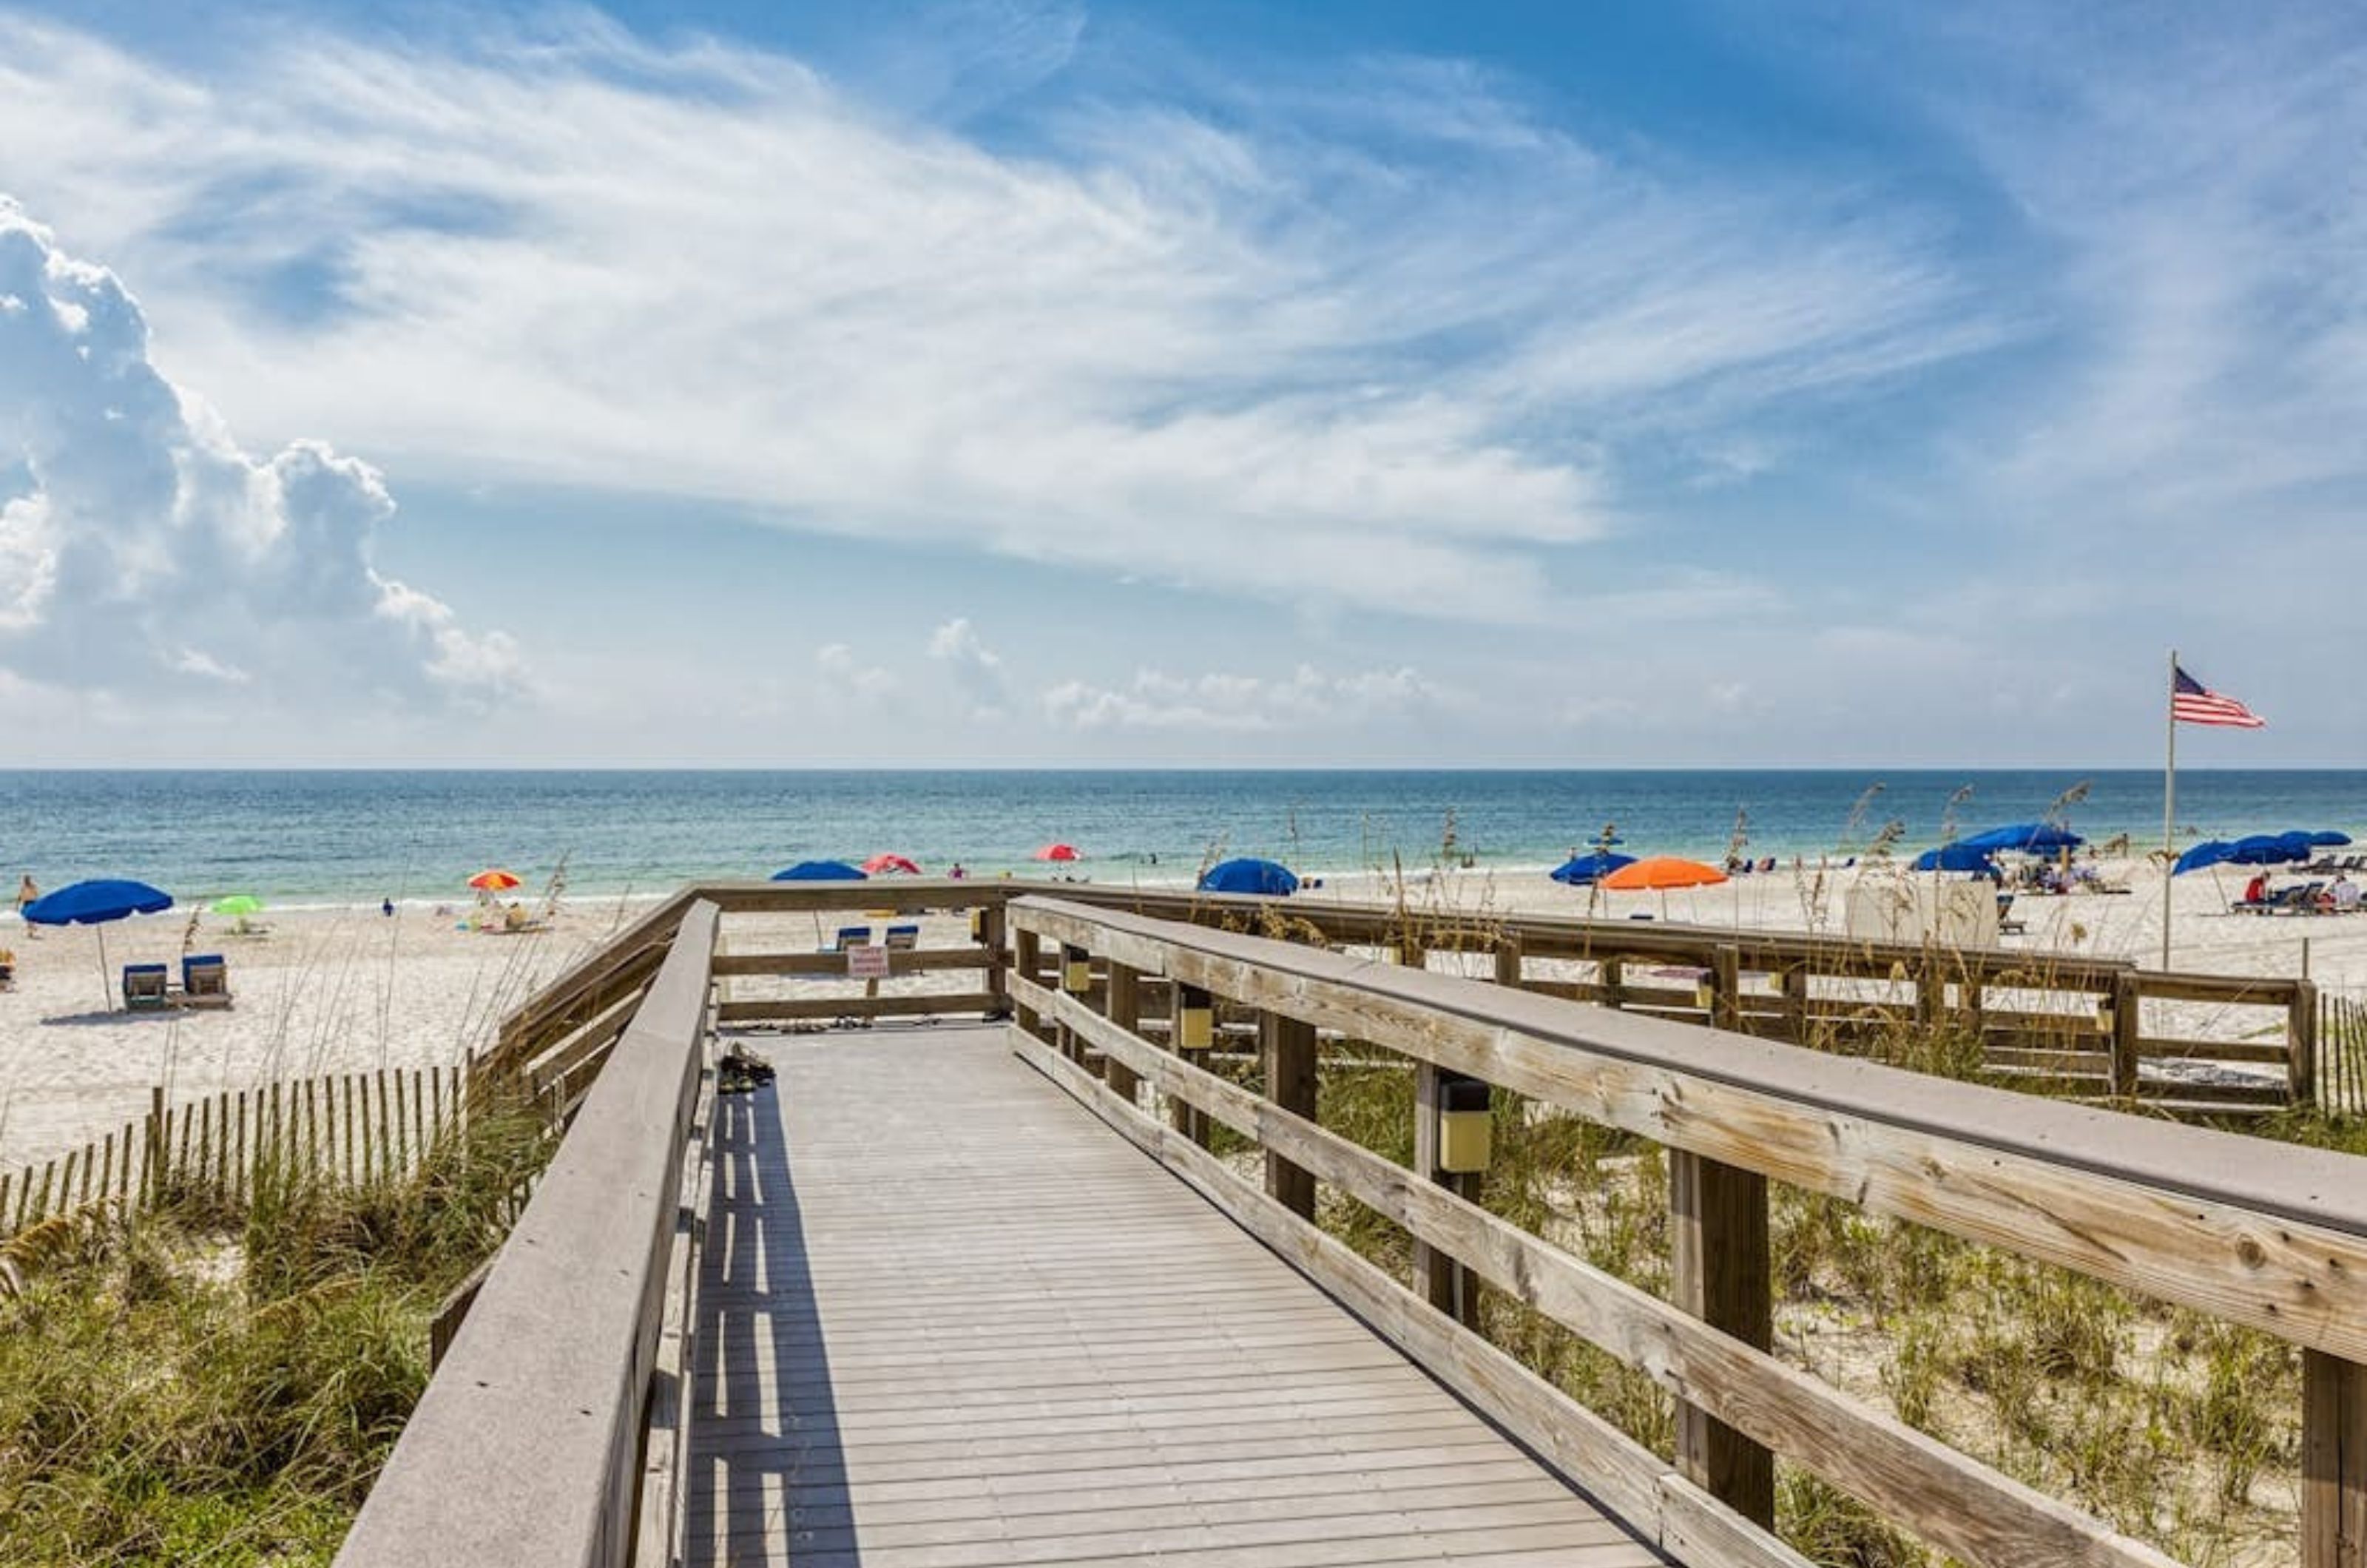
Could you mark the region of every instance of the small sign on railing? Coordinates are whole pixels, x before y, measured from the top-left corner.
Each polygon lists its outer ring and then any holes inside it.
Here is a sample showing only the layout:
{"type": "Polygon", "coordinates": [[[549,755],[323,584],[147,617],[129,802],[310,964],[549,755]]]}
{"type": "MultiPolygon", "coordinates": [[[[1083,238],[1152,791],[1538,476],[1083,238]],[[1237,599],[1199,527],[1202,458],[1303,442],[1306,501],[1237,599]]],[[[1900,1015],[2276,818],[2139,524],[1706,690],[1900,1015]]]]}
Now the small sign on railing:
{"type": "Polygon", "coordinates": [[[888,978],[890,973],[889,951],[884,945],[867,944],[848,947],[846,951],[848,978],[868,980],[888,978]]]}

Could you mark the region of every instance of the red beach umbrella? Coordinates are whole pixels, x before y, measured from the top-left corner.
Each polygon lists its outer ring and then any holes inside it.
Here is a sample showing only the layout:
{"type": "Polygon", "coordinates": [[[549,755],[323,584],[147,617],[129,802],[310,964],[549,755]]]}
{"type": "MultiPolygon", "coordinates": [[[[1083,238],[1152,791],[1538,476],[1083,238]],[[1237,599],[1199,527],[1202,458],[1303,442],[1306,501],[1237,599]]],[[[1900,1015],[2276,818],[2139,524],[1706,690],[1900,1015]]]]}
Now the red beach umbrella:
{"type": "Polygon", "coordinates": [[[503,892],[511,890],[522,886],[522,879],[506,869],[488,868],[469,878],[467,886],[477,890],[488,892],[503,892]]]}
{"type": "Polygon", "coordinates": [[[907,874],[921,874],[922,869],[915,862],[902,855],[883,852],[861,863],[861,868],[867,875],[877,875],[888,873],[898,873],[907,874]]]}
{"type": "Polygon", "coordinates": [[[1041,847],[1035,852],[1033,858],[1040,862],[1075,862],[1082,858],[1081,852],[1072,845],[1063,842],[1053,842],[1041,847]]]}

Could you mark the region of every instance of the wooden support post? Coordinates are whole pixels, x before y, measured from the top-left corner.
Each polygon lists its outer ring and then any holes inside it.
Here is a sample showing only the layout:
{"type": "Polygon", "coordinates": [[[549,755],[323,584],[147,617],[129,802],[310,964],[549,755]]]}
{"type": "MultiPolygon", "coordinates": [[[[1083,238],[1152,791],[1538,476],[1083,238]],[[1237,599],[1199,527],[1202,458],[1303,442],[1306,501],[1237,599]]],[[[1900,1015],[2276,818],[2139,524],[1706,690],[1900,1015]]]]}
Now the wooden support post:
{"type": "MultiPolygon", "coordinates": [[[[1014,967],[1018,975],[1031,983],[1041,983],[1041,939],[1037,932],[1022,929],[1015,933],[1014,967]]],[[[1042,1021],[1039,1015],[1023,1003],[1017,1006],[1015,1015],[1019,1026],[1026,1032],[1041,1036],[1042,1021]]]]}
{"type": "Polygon", "coordinates": [[[2288,1025],[2289,1102],[2305,1107],[2315,1103],[2317,1097],[2317,989],[2314,982],[2305,978],[2297,982],[2289,1002],[2288,1025]]]}
{"type": "Polygon", "coordinates": [[[1517,935],[1508,933],[1499,937],[1494,953],[1494,984],[1512,988],[1519,988],[1523,983],[1524,964],[1522,942],[1517,935]]]}
{"type": "MultiPolygon", "coordinates": [[[[1767,1186],[1764,1176],[1672,1148],[1669,1156],[1673,1302],[1676,1305],[1737,1339],[1763,1351],[1772,1348],[1772,1325],[1767,1186]]],[[[1772,1452],[1680,1398],[1676,1407],[1676,1449],[1681,1473],[1761,1528],[1773,1528],[1774,1478],[1772,1452]]]]}
{"type": "Polygon", "coordinates": [[[2367,1368],[2314,1349],[2303,1350],[2302,1525],[2303,1547],[2302,1568],[2367,1568],[2367,1368]]]}
{"type": "Polygon", "coordinates": [[[2137,1092],[2139,1081],[2139,1047],[2143,997],[2139,976],[2132,971],[2114,976],[2112,997],[2112,1025],[2111,1032],[2111,1092],[2115,1099],[2133,1100],[2137,1092]]]}
{"type": "MultiPolygon", "coordinates": [[[[1268,1100],[1280,1108],[1314,1122],[1318,1116],[1318,1077],[1317,1032],[1314,1026],[1270,1010],[1260,1014],[1260,1038],[1268,1100]]],[[[1312,1174],[1269,1150],[1265,1154],[1266,1193],[1302,1218],[1311,1220],[1315,1214],[1316,1183],[1312,1174]]]]}
{"type": "Polygon", "coordinates": [[[1603,1005],[1615,1010],[1624,1008],[1623,967],[1621,959],[1610,956],[1600,961],[1599,964],[1603,1005]]]}
{"type": "MultiPolygon", "coordinates": [[[[1206,1069],[1213,1035],[1214,998],[1204,989],[1176,982],[1171,1011],[1171,1047],[1187,1063],[1206,1069]]],[[[1170,1125],[1200,1147],[1206,1148],[1210,1141],[1206,1113],[1180,1097],[1170,1097],[1170,1125]]]]}
{"type": "Polygon", "coordinates": [[[990,1019],[1008,1018],[1012,1015],[1009,986],[1010,958],[1007,950],[1007,915],[1005,904],[998,900],[986,905],[981,908],[980,942],[988,953],[987,991],[994,999],[988,1015],[990,1019]]]}
{"type": "Polygon", "coordinates": [[[1808,1046],[1810,976],[1806,966],[1804,963],[1788,966],[1782,971],[1779,983],[1783,1000],[1783,1038],[1791,1044],[1808,1046]]]}
{"type": "MultiPolygon", "coordinates": [[[[1059,973],[1056,982],[1059,989],[1082,1002],[1087,1002],[1091,986],[1091,955],[1083,947],[1064,943],[1059,950],[1059,973]]],[[[1066,1023],[1055,1023],[1055,1046],[1063,1056],[1082,1066],[1085,1063],[1085,1044],[1066,1023]]]]}
{"type": "MultiPolygon", "coordinates": [[[[1414,1169],[1418,1175],[1475,1202],[1484,1173],[1452,1174],[1440,1169],[1440,1087],[1446,1075],[1428,1060],[1416,1060],[1414,1080],[1414,1169]]],[[[1475,1330],[1478,1327],[1478,1281],[1451,1256],[1417,1238],[1412,1245],[1413,1290],[1432,1306],[1475,1330]]]]}
{"type": "MultiPolygon", "coordinates": [[[[1130,1033],[1138,1032],[1140,1019],[1140,972],[1114,961],[1108,964],[1106,1014],[1111,1021],[1130,1033]]],[[[1106,1077],[1110,1088],[1131,1106],[1138,1104],[1139,1078],[1133,1071],[1113,1058],[1106,1061],[1106,1077]]]]}
{"type": "Polygon", "coordinates": [[[1735,944],[1720,944],[1712,952],[1712,992],[1711,1022],[1714,1027],[1736,1032],[1741,1028],[1739,950],[1735,944]]]}

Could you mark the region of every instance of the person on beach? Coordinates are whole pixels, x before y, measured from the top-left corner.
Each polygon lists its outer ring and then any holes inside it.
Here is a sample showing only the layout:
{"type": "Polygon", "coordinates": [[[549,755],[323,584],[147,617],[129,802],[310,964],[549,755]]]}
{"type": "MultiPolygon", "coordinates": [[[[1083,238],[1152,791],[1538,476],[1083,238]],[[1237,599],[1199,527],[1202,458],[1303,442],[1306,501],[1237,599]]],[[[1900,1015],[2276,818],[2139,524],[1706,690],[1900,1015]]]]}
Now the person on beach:
{"type": "MultiPolygon", "coordinates": [[[[22,875],[17,899],[17,910],[22,921],[27,908],[40,897],[40,891],[33,878],[28,873],[22,875]]],[[[37,929],[28,920],[24,920],[28,935],[35,934],[37,929]]]]}
{"type": "Polygon", "coordinates": [[[382,916],[386,918],[392,918],[397,912],[393,902],[390,897],[382,899],[381,908],[382,916]]]}
{"type": "Polygon", "coordinates": [[[2258,906],[2266,900],[2270,880],[2268,873],[2264,870],[2256,874],[2245,887],[2242,901],[2246,906],[2258,906]]]}

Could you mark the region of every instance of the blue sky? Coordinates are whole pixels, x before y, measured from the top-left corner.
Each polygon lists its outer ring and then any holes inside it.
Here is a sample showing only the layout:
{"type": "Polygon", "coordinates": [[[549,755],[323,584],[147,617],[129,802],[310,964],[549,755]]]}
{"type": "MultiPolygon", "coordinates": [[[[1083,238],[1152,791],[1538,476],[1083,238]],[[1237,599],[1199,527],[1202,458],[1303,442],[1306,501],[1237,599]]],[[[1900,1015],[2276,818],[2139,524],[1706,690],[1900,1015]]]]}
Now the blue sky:
{"type": "Polygon", "coordinates": [[[2268,732],[2189,737],[2196,762],[2353,764],[2367,718],[2357,667],[2367,451],[2367,19],[2351,7],[2052,6],[1358,5],[944,3],[557,8],[1,5],[0,421],[0,692],[35,762],[1932,764],[2140,764],[2159,749],[2163,649],[2271,716],[2268,732]]]}

